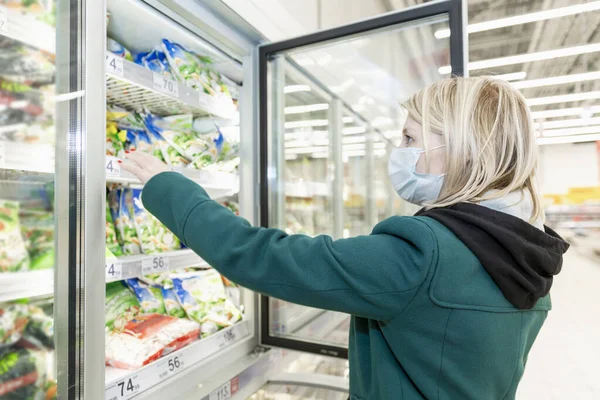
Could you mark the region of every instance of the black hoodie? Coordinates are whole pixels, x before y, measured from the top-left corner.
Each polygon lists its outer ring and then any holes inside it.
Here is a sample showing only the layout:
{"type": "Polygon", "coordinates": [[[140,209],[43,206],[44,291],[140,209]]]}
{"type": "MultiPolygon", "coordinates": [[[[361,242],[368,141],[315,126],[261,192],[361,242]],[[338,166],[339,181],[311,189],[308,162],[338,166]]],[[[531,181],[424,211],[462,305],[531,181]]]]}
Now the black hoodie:
{"type": "Polygon", "coordinates": [[[518,309],[532,309],[540,298],[548,294],[553,281],[553,276],[558,274],[562,267],[562,256],[570,245],[551,229],[545,226],[543,231],[516,217],[475,204],[461,203],[452,206],[427,210],[422,209],[415,215],[429,217],[436,220],[448,228],[472,251],[508,300],[518,309]]]}

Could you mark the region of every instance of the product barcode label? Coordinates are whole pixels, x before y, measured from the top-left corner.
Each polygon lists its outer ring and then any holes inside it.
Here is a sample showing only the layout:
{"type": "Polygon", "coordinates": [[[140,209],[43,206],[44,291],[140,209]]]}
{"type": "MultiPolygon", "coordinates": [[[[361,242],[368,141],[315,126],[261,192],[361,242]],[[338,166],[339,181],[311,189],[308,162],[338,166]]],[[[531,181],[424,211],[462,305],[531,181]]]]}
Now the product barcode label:
{"type": "Polygon", "coordinates": [[[107,389],[105,397],[108,400],[121,400],[128,399],[132,397],[136,394],[140,392],[141,387],[138,376],[139,375],[135,374],[119,381],[107,389]]]}
{"type": "Polygon", "coordinates": [[[8,33],[8,18],[6,10],[4,7],[0,7],[0,32],[8,33]]]}
{"type": "Polygon", "coordinates": [[[121,169],[120,164],[118,158],[110,156],[107,156],[106,159],[105,169],[106,171],[106,175],[109,176],[117,177],[121,175],[121,169]]]}
{"type": "Polygon", "coordinates": [[[114,75],[123,76],[124,74],[124,67],[123,58],[120,57],[110,52],[107,52],[106,57],[106,68],[107,72],[114,75]]]}
{"type": "Polygon", "coordinates": [[[111,281],[120,280],[122,277],[122,263],[119,261],[114,261],[110,260],[106,262],[105,269],[106,280],[107,282],[111,281]]]}
{"type": "Polygon", "coordinates": [[[154,89],[163,93],[171,95],[175,97],[179,96],[178,88],[178,84],[173,80],[156,73],[153,73],[153,85],[154,89]]]}
{"type": "Polygon", "coordinates": [[[142,260],[142,274],[146,275],[165,271],[169,269],[169,258],[162,256],[154,256],[156,257],[146,258],[142,260]]]}

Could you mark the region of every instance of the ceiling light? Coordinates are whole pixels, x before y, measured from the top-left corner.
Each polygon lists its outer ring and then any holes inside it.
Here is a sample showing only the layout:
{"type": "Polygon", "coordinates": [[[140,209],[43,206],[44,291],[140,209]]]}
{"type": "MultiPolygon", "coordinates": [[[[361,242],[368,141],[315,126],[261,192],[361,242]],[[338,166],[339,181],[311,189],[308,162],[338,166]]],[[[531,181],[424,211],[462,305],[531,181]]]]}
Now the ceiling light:
{"type": "Polygon", "coordinates": [[[321,111],[329,109],[329,104],[325,103],[321,103],[317,104],[313,104],[300,106],[295,106],[285,107],[284,112],[286,114],[295,114],[306,113],[310,112],[321,111]]]}
{"type": "Polygon", "coordinates": [[[593,92],[574,93],[572,94],[560,95],[544,97],[528,99],[527,100],[528,105],[532,106],[550,104],[554,104],[568,102],[574,102],[578,101],[600,99],[600,91],[591,91],[593,92]]]}
{"type": "Polygon", "coordinates": [[[307,85],[289,85],[284,87],[284,93],[287,94],[291,93],[300,92],[310,91],[312,89],[307,85]]]}
{"type": "Polygon", "coordinates": [[[312,153],[311,156],[313,158],[327,158],[329,157],[329,153],[327,152],[314,152],[316,153],[312,153]]]}
{"type": "Polygon", "coordinates": [[[325,146],[312,146],[310,147],[304,147],[286,148],[285,150],[285,154],[302,154],[316,152],[327,152],[329,147],[325,146]]]}
{"type": "MultiPolygon", "coordinates": [[[[520,15],[494,20],[473,24],[467,26],[467,33],[472,33],[512,26],[539,21],[557,18],[593,11],[600,10],[600,0],[592,2],[563,7],[537,12],[520,15]]],[[[450,29],[442,29],[435,32],[435,37],[439,39],[450,37],[450,29]]]]}
{"type": "Polygon", "coordinates": [[[592,72],[575,74],[551,77],[546,78],[529,80],[520,82],[516,82],[512,83],[512,86],[518,89],[532,88],[539,87],[562,84],[579,82],[592,80],[596,80],[600,79],[600,71],[595,71],[597,72],[592,72]]]}
{"type": "Polygon", "coordinates": [[[343,123],[352,123],[354,120],[354,118],[349,116],[345,117],[343,117],[342,120],[343,123]]]}
{"type": "Polygon", "coordinates": [[[585,126],[600,125],[600,116],[595,118],[588,118],[572,119],[549,121],[534,124],[536,128],[544,131],[548,129],[560,128],[577,127],[585,126]]]}
{"type": "Polygon", "coordinates": [[[343,128],[342,133],[345,135],[359,134],[367,132],[365,127],[359,127],[361,126],[358,127],[353,127],[343,128]]]}
{"type": "Polygon", "coordinates": [[[289,121],[284,123],[284,127],[287,129],[294,128],[311,127],[316,126],[327,126],[328,124],[328,120],[302,120],[300,121],[289,121]]]}
{"type": "Polygon", "coordinates": [[[545,137],[539,138],[537,140],[538,145],[563,144],[568,143],[589,142],[600,141],[600,132],[593,134],[582,135],[570,136],[550,137],[550,138],[545,137]]]}
{"type": "Polygon", "coordinates": [[[365,156],[366,153],[365,150],[355,150],[351,151],[348,151],[344,152],[344,157],[356,157],[365,156]]]}
{"type": "MultiPolygon", "coordinates": [[[[468,70],[477,70],[524,63],[577,55],[591,53],[600,51],[600,43],[589,44],[539,52],[522,54],[492,59],[477,61],[468,63],[468,70]]],[[[451,73],[451,66],[442,66],[438,70],[441,75],[451,73]]]]}
{"type": "Polygon", "coordinates": [[[584,116],[584,114],[590,114],[590,116],[596,113],[600,113],[600,106],[594,106],[590,107],[583,107],[565,108],[555,109],[540,111],[535,111],[531,113],[533,119],[551,118],[555,117],[572,116],[584,116]]]}
{"type": "Polygon", "coordinates": [[[352,136],[343,138],[342,143],[345,144],[361,143],[365,143],[366,139],[364,135],[362,136],[352,136]]]}
{"type": "Polygon", "coordinates": [[[289,132],[284,134],[285,140],[302,140],[302,139],[306,140],[316,138],[314,137],[320,138],[324,137],[327,138],[329,134],[327,130],[308,130],[310,131],[298,132],[289,132]]]}
{"type": "Polygon", "coordinates": [[[285,156],[285,160],[294,160],[298,158],[299,157],[295,154],[286,154],[285,156]]]}
{"type": "Polygon", "coordinates": [[[520,71],[522,72],[510,73],[506,74],[494,75],[491,77],[493,78],[505,81],[510,81],[521,80],[526,78],[527,74],[525,71],[520,71]]]}
{"type": "Polygon", "coordinates": [[[374,127],[379,127],[389,125],[393,123],[393,119],[389,117],[384,117],[378,116],[372,121],[371,125],[374,127]]]}
{"type": "Polygon", "coordinates": [[[591,134],[600,133],[600,127],[596,126],[590,126],[586,127],[582,127],[567,129],[561,129],[543,130],[543,137],[565,136],[572,135],[591,134]]]}

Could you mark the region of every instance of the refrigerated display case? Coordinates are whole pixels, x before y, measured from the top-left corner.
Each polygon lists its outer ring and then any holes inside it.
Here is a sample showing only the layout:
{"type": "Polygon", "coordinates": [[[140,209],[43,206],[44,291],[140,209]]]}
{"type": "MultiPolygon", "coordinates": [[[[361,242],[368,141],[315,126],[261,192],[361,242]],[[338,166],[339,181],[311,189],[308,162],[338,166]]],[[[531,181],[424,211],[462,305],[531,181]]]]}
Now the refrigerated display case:
{"type": "MultiPolygon", "coordinates": [[[[335,238],[367,233],[378,220],[394,212],[383,188],[385,155],[397,135],[397,103],[439,76],[437,68],[449,63],[456,74],[464,72],[463,6],[459,0],[445,0],[283,42],[268,43],[222,2],[185,0],[25,1],[0,1],[0,44],[18,56],[4,58],[2,122],[0,128],[0,197],[4,211],[0,281],[0,320],[17,321],[29,330],[39,330],[35,353],[10,342],[14,351],[23,352],[33,392],[51,392],[56,384],[60,399],[207,399],[248,398],[266,384],[304,387],[303,374],[290,368],[303,358],[290,350],[347,358],[349,315],[304,307],[260,296],[221,277],[142,208],[142,184],[119,167],[125,151],[147,151],[203,186],[214,199],[255,224],[311,235],[327,234],[335,238]],[[373,43],[403,50],[403,57],[389,58],[393,51],[373,54],[373,43]],[[443,26],[453,29],[450,38],[433,41],[433,32],[443,26]],[[49,334],[48,316],[53,314],[55,335],[49,334]],[[49,361],[43,370],[38,355],[42,350],[49,361]]],[[[326,380],[326,370],[317,369],[319,388],[347,392],[347,374],[326,380]]],[[[20,377],[14,368],[0,383],[0,398],[11,380],[20,377]]]]}

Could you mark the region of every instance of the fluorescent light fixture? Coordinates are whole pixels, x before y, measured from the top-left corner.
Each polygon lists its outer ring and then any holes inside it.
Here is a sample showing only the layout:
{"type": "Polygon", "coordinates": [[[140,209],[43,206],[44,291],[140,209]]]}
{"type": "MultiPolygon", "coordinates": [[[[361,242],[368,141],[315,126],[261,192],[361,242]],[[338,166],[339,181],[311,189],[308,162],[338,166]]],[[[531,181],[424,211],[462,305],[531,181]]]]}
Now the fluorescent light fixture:
{"type": "Polygon", "coordinates": [[[365,143],[366,141],[366,139],[364,135],[360,136],[354,136],[346,137],[342,139],[342,143],[345,144],[365,143]]]}
{"type": "Polygon", "coordinates": [[[285,133],[284,136],[285,140],[295,140],[310,139],[316,137],[328,137],[328,130],[308,130],[310,131],[298,132],[293,132],[285,133]]]}
{"type": "MultiPolygon", "coordinates": [[[[522,54],[492,59],[477,61],[468,63],[468,70],[477,70],[524,63],[539,61],[577,55],[592,53],[600,51],[600,43],[589,44],[539,52],[522,54]]],[[[442,75],[451,73],[451,66],[443,66],[438,69],[438,72],[442,75]]]]}
{"type": "Polygon", "coordinates": [[[512,83],[512,86],[518,89],[532,88],[539,87],[563,84],[581,82],[583,81],[596,80],[600,79],[600,71],[593,72],[583,73],[544,78],[540,79],[536,79],[512,83]]]}
{"type": "Polygon", "coordinates": [[[365,148],[365,144],[363,143],[361,144],[351,144],[343,145],[342,148],[344,152],[345,153],[349,151],[358,150],[364,150],[365,148]]]}
{"type": "Polygon", "coordinates": [[[560,95],[544,97],[528,99],[527,100],[528,105],[533,106],[539,105],[554,104],[568,102],[574,102],[579,101],[600,99],[600,91],[591,91],[593,92],[574,93],[572,94],[560,95]]]}
{"type": "Polygon", "coordinates": [[[367,132],[365,127],[359,127],[361,126],[358,127],[353,127],[343,128],[342,132],[344,135],[359,134],[367,132]]]}
{"type": "Polygon", "coordinates": [[[298,128],[309,127],[318,126],[316,127],[327,126],[328,124],[328,120],[303,120],[299,121],[289,121],[284,123],[284,127],[287,129],[298,128]]]}
{"type": "Polygon", "coordinates": [[[284,93],[286,94],[298,92],[302,92],[311,91],[311,88],[307,85],[289,85],[284,87],[284,93]]]}
{"type": "Polygon", "coordinates": [[[561,144],[570,143],[589,142],[600,141],[600,132],[594,134],[580,135],[570,136],[548,137],[542,137],[537,139],[537,144],[542,145],[561,144]]]}
{"type": "Polygon", "coordinates": [[[321,111],[329,109],[329,104],[325,103],[321,103],[317,104],[312,104],[299,106],[295,106],[285,107],[284,112],[286,114],[295,114],[306,113],[310,112],[321,111]]]}
{"type": "MultiPolygon", "coordinates": [[[[472,33],[486,31],[511,26],[519,25],[533,22],[557,18],[593,11],[600,10],[600,0],[587,3],[563,7],[537,12],[509,17],[473,24],[467,26],[467,33],[472,33]]],[[[450,37],[450,29],[441,29],[434,33],[435,37],[439,39],[450,37]]]]}
{"type": "Polygon", "coordinates": [[[350,116],[346,116],[348,117],[343,117],[342,120],[343,123],[352,123],[354,120],[354,118],[350,116]]]}
{"type": "Polygon", "coordinates": [[[302,154],[316,152],[328,152],[328,147],[326,146],[311,146],[307,147],[303,147],[287,148],[285,150],[285,154],[302,154]]]}
{"type": "Polygon", "coordinates": [[[328,158],[329,154],[328,152],[315,152],[311,154],[312,159],[313,158],[328,158]]]}
{"type": "Polygon", "coordinates": [[[365,156],[366,153],[365,150],[353,150],[351,151],[345,151],[343,156],[346,158],[347,157],[358,157],[365,156]]]}
{"type": "Polygon", "coordinates": [[[385,117],[379,116],[372,121],[371,125],[374,127],[380,127],[392,124],[393,123],[393,119],[389,117],[385,117]]]}
{"type": "Polygon", "coordinates": [[[600,113],[600,106],[593,106],[591,107],[583,107],[565,108],[555,109],[540,111],[535,111],[531,113],[533,119],[538,119],[558,117],[571,116],[582,116],[586,114],[592,115],[596,113],[600,113]]]}
{"type": "Polygon", "coordinates": [[[525,71],[520,71],[522,72],[510,73],[506,74],[494,75],[491,77],[493,78],[505,81],[509,81],[522,80],[526,78],[527,74],[525,71]]]}
{"type": "Polygon", "coordinates": [[[299,157],[295,154],[286,154],[285,156],[285,160],[294,160],[298,158],[299,157]]]}
{"type": "Polygon", "coordinates": [[[548,129],[563,128],[578,127],[587,126],[600,125],[600,117],[596,117],[594,118],[590,118],[572,119],[549,121],[543,122],[535,124],[536,129],[540,129],[544,132],[548,129]]]}

